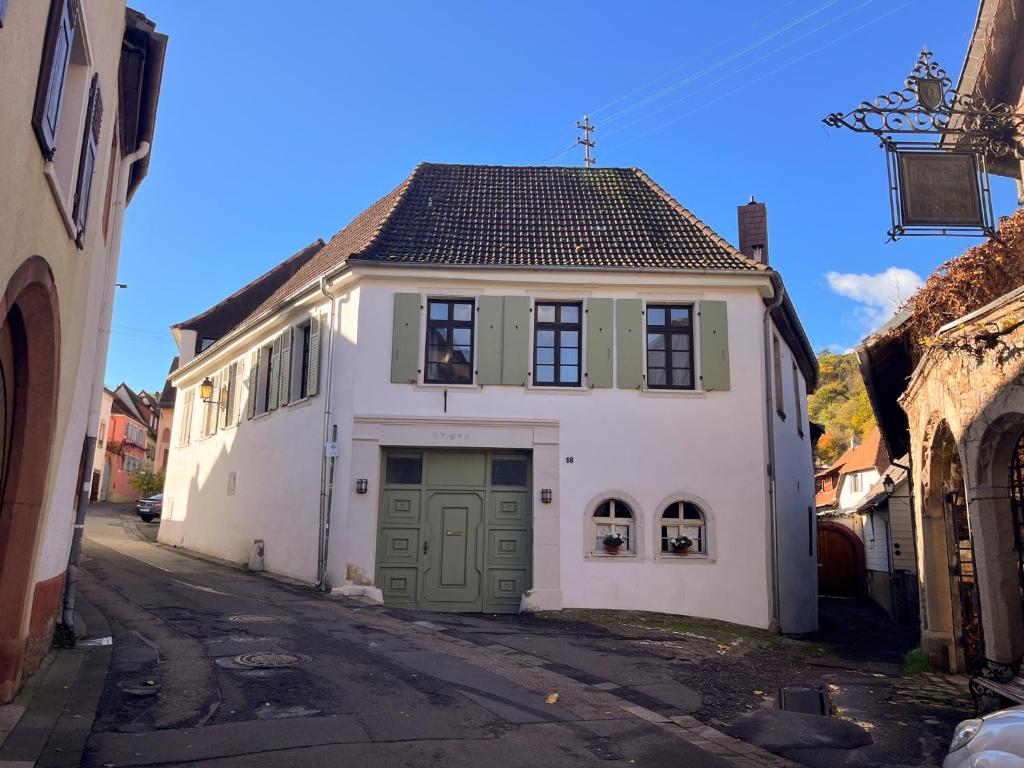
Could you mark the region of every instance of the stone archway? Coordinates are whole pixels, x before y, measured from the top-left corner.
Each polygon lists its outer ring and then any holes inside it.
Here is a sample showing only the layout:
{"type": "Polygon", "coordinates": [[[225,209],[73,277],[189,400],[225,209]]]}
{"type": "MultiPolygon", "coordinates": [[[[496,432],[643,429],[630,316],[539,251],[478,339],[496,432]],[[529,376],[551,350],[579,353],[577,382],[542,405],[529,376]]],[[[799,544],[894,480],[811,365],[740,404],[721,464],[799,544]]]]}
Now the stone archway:
{"type": "Polygon", "coordinates": [[[819,594],[824,596],[861,597],[866,593],[866,572],[864,546],[860,537],[848,527],[836,522],[827,520],[817,520],[818,586],[819,594]]]}
{"type": "Polygon", "coordinates": [[[20,684],[24,664],[33,586],[33,573],[42,527],[50,457],[54,437],[58,383],[60,332],[57,291],[49,266],[41,257],[33,257],[24,262],[12,276],[0,300],[0,362],[4,367],[3,441],[7,448],[0,466],[0,704],[10,700],[20,684]]]}

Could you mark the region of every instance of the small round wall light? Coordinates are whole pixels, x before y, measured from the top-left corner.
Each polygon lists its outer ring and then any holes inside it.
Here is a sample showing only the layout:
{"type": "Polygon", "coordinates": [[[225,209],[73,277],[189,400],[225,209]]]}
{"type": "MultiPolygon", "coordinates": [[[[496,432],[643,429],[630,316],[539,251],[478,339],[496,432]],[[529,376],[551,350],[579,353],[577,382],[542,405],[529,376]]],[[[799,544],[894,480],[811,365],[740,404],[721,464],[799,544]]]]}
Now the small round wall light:
{"type": "Polygon", "coordinates": [[[359,494],[366,494],[368,491],[368,480],[364,478],[356,479],[356,492],[359,494]]]}
{"type": "Polygon", "coordinates": [[[549,504],[552,500],[552,490],[546,488],[541,490],[541,499],[542,503],[549,504]]]}

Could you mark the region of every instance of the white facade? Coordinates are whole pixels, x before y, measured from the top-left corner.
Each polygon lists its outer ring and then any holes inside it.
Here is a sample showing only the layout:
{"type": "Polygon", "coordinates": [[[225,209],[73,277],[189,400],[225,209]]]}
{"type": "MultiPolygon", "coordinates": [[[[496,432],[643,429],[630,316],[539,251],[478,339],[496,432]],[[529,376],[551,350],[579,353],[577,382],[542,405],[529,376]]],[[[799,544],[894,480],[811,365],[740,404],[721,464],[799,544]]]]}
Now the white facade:
{"type": "Polygon", "coordinates": [[[351,266],[328,287],[337,298],[333,334],[333,371],[326,373],[330,342],[330,303],[320,291],[242,333],[236,331],[173,375],[178,395],[160,541],[244,562],[254,539],[264,540],[266,569],[310,582],[316,579],[324,424],[328,395],[340,453],[335,467],[326,578],[331,586],[374,587],[382,447],[526,449],[532,454],[532,585],[523,598],[524,609],[597,608],[648,610],[715,618],[760,627],[778,625],[786,632],[806,632],[816,628],[815,556],[811,522],[814,490],[804,377],[792,373],[792,354],[783,343],[787,405],[786,419],[772,412],[776,465],[777,559],[773,565],[766,394],[764,300],[773,291],[767,274],[741,275],[577,272],[351,266]],[[687,303],[711,300],[727,302],[732,388],[718,392],[422,384],[392,384],[390,374],[395,293],[442,297],[526,296],[534,300],[640,299],[648,302],[687,303]],[[246,368],[240,381],[248,383],[252,351],[316,312],[324,318],[319,393],[201,438],[204,410],[197,394],[191,410],[184,403],[201,381],[237,361],[246,368]],[[662,553],[659,516],[671,502],[692,501],[705,513],[706,553],[681,557],[662,553]],[[635,510],[634,552],[612,556],[594,550],[590,516],[608,498],[622,499],[635,510]],[[367,493],[356,493],[357,480],[367,480],[367,493]],[[551,503],[541,502],[541,489],[551,490],[551,503]],[[181,439],[190,413],[190,441],[181,439]],[[773,597],[774,572],[781,588],[773,597]]]}
{"type": "Polygon", "coordinates": [[[880,480],[881,475],[874,467],[869,469],[853,472],[849,472],[842,475],[838,492],[839,510],[844,511],[856,509],[865,498],[872,486],[880,480]]]}

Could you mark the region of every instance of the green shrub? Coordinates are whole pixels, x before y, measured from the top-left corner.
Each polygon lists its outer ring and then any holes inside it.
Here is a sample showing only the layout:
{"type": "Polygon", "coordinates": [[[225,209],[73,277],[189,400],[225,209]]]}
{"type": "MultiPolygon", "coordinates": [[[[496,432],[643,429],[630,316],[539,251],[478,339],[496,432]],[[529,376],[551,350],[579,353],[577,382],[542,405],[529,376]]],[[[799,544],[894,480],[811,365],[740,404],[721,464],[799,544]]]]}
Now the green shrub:
{"type": "Polygon", "coordinates": [[[903,671],[904,675],[913,676],[933,671],[928,655],[921,647],[917,647],[908,652],[904,658],[903,671]]]}

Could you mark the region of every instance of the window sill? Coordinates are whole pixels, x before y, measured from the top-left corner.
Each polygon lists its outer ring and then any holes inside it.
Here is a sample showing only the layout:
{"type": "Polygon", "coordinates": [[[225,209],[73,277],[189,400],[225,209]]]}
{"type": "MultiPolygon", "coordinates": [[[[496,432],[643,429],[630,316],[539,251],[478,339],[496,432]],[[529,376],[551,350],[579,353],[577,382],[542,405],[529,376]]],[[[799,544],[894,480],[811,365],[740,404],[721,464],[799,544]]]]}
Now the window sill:
{"type": "Polygon", "coordinates": [[[689,397],[706,398],[709,392],[699,389],[679,389],[657,388],[651,388],[644,386],[638,392],[643,396],[666,397],[666,396],[675,397],[689,397]]]}
{"type": "Polygon", "coordinates": [[[632,562],[638,562],[642,560],[638,554],[634,553],[621,553],[612,555],[604,552],[588,552],[585,557],[589,560],[622,560],[632,562]]]}
{"type": "Polygon", "coordinates": [[[259,420],[268,416],[274,411],[272,409],[267,411],[261,412],[254,415],[247,420],[252,421],[259,420]]]}
{"type": "Polygon", "coordinates": [[[282,408],[295,408],[306,407],[310,405],[312,400],[311,396],[307,396],[293,400],[292,400],[285,404],[282,408]]]}
{"type": "MultiPolygon", "coordinates": [[[[419,381],[413,384],[415,389],[422,389],[432,391],[440,391],[446,389],[451,389],[463,391],[482,391],[484,385],[476,384],[453,384],[431,383],[419,381]]],[[[487,385],[490,386],[504,386],[502,385],[487,385]]]]}
{"type": "Polygon", "coordinates": [[[52,161],[47,161],[44,168],[44,174],[69,237],[73,240],[77,238],[77,231],[74,223],[71,209],[67,202],[61,189],[60,181],[57,177],[55,167],[52,161]]]}
{"type": "Polygon", "coordinates": [[[547,394],[553,393],[557,393],[575,395],[590,395],[592,392],[592,388],[581,386],[560,386],[538,385],[529,384],[524,388],[528,392],[535,392],[547,394]]]}
{"type": "Polygon", "coordinates": [[[704,564],[712,564],[716,562],[714,558],[707,554],[676,555],[669,553],[658,553],[655,558],[655,562],[662,562],[667,563],[672,562],[681,563],[704,564]]]}

